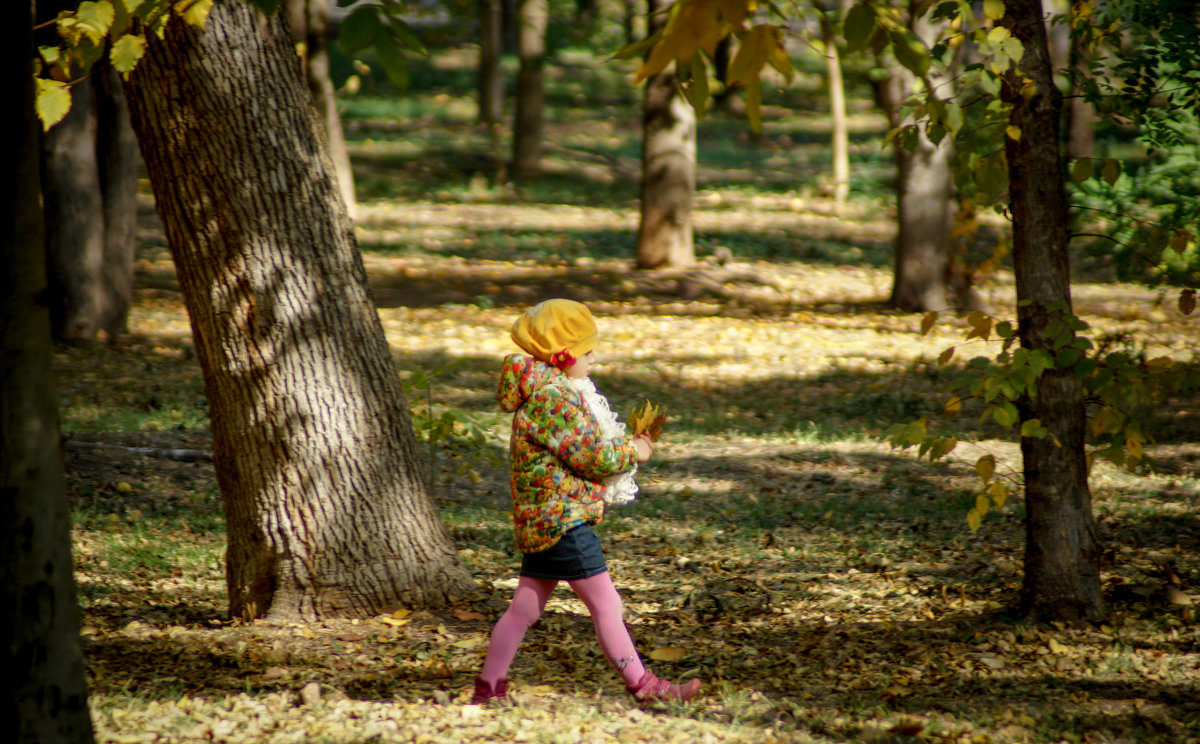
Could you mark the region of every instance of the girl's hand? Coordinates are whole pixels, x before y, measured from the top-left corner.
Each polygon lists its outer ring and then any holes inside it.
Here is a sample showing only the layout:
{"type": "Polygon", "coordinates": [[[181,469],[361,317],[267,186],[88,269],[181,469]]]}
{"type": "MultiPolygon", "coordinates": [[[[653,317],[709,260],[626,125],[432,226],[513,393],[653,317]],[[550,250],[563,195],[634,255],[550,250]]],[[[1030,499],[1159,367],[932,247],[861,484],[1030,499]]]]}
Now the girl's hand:
{"type": "Polygon", "coordinates": [[[637,450],[638,454],[638,462],[643,463],[649,460],[653,452],[653,446],[652,441],[647,435],[640,435],[633,438],[633,443],[637,450]]]}

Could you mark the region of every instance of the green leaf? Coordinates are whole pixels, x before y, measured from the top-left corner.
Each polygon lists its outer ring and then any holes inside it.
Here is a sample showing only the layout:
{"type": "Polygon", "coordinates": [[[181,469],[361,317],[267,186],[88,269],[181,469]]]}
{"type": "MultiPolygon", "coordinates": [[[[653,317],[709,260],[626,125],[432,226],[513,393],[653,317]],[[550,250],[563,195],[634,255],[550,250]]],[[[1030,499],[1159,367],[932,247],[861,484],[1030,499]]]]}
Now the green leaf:
{"type": "Polygon", "coordinates": [[[138,35],[126,35],[119,38],[110,51],[110,59],[115,70],[127,76],[134,68],[146,51],[146,40],[144,36],[138,35]]]}
{"type": "Polygon", "coordinates": [[[662,33],[661,28],[657,33],[645,39],[624,45],[613,55],[612,59],[622,60],[631,59],[640,59],[644,58],[647,52],[660,40],[662,33]]]}
{"type": "Polygon", "coordinates": [[[280,0],[253,0],[253,4],[262,10],[264,14],[269,16],[274,14],[279,9],[280,0]]]}
{"type": "Polygon", "coordinates": [[[707,67],[701,54],[697,54],[692,57],[688,70],[682,73],[687,76],[682,85],[682,91],[696,113],[697,117],[701,117],[706,109],[709,97],[709,88],[707,74],[707,67]]]}
{"type": "Polygon", "coordinates": [[[981,527],[983,515],[974,509],[971,509],[967,515],[967,523],[972,532],[977,532],[981,527]]]}
{"type": "Polygon", "coordinates": [[[411,81],[411,77],[408,62],[404,51],[396,40],[388,35],[380,35],[376,41],[375,49],[385,73],[392,84],[401,92],[406,91],[411,81]]]}
{"type": "Polygon", "coordinates": [[[1109,158],[1104,160],[1104,165],[1102,166],[1101,175],[1110,186],[1113,186],[1119,178],[1122,170],[1120,161],[1112,158],[1109,158]]]}
{"type": "Polygon", "coordinates": [[[1089,158],[1082,158],[1076,160],[1072,166],[1071,179],[1075,184],[1081,184],[1093,176],[1094,169],[1093,160],[1089,158]]]}
{"type": "Polygon", "coordinates": [[[338,44],[342,51],[349,56],[353,56],[375,44],[376,39],[380,36],[383,29],[376,6],[367,6],[358,7],[341,24],[338,36],[338,44]]]}
{"type": "Polygon", "coordinates": [[[865,3],[861,3],[851,8],[847,15],[843,24],[843,33],[849,48],[855,50],[863,47],[869,39],[874,29],[876,22],[876,16],[873,7],[865,3]]]}
{"type": "Polygon", "coordinates": [[[388,24],[394,36],[403,47],[408,50],[424,56],[428,56],[428,52],[423,43],[409,24],[397,17],[388,19],[388,24]]]}
{"type": "Polygon", "coordinates": [[[71,108],[71,96],[69,88],[66,84],[58,81],[35,77],[36,99],[35,107],[38,118],[42,121],[43,129],[47,131],[64,118],[71,108]]]}
{"type": "Polygon", "coordinates": [[[924,76],[928,71],[930,64],[930,57],[928,49],[920,39],[909,29],[892,29],[889,33],[889,39],[898,62],[918,76],[924,76]]]}

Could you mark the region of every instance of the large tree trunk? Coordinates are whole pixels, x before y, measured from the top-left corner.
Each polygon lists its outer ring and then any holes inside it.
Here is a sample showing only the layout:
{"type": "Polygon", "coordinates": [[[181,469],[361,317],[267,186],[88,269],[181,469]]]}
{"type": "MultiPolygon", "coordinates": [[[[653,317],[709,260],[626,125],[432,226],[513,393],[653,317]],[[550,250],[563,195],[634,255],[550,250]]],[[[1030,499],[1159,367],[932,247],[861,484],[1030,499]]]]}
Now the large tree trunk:
{"type": "MultiPolygon", "coordinates": [[[[1019,339],[1024,349],[1054,351],[1055,327],[1071,315],[1067,208],[1059,126],[1063,99],[1054,82],[1040,0],[1008,0],[1002,22],[1025,47],[1019,70],[1036,84],[1036,92],[1028,98],[1020,94],[1025,78],[1010,72],[1003,81],[1002,96],[1012,106],[1009,123],[1019,129],[1020,137],[1006,139],[1013,235],[1013,252],[1018,304],[1019,339]]],[[[1103,613],[1099,576],[1099,547],[1092,514],[1085,454],[1085,413],[1080,382],[1070,368],[1044,370],[1034,393],[1020,401],[1021,421],[1039,419],[1051,436],[1021,438],[1026,494],[1026,551],[1022,606],[1030,616],[1045,620],[1099,620],[1103,613]]]]}
{"type": "MultiPolygon", "coordinates": [[[[890,304],[905,310],[920,312],[971,306],[978,302],[964,281],[952,235],[957,204],[953,182],[952,162],[954,155],[951,137],[945,137],[936,145],[920,130],[916,147],[912,151],[896,146],[897,202],[897,236],[895,245],[893,286],[890,304]]],[[[881,102],[893,128],[910,122],[901,119],[900,104],[915,91],[916,77],[907,69],[897,66],[893,77],[879,88],[881,102]]],[[[910,28],[928,44],[937,35],[937,29],[923,18],[928,3],[924,0],[913,0],[908,7],[910,28]]]]}
{"type": "Polygon", "coordinates": [[[366,274],[290,39],[280,16],[264,20],[258,8],[242,0],[216,3],[202,32],[173,19],[162,39],[151,37],[146,55],[129,79],[128,89],[140,141],[189,312],[211,412],[215,464],[224,499],[228,532],[227,575],[231,616],[265,616],[274,621],[331,616],[367,616],[402,606],[439,606],[473,588],[419,478],[418,454],[406,401],[367,284],[366,274]]]}
{"type": "MultiPolygon", "coordinates": [[[[644,100],[641,205],[636,264],[640,269],[673,268],[687,267],[695,263],[692,205],[695,187],[696,143],[696,114],[690,103],[681,95],[675,82],[674,65],[647,79],[644,100]]],[[[647,7],[648,34],[654,34],[665,21],[664,14],[657,12],[664,6],[657,0],[649,0],[647,7]]]]}
{"type": "Polygon", "coordinates": [[[34,115],[31,29],[33,25],[30,2],[5,3],[0,25],[4,29],[0,55],[0,75],[6,80],[12,129],[0,142],[0,160],[6,164],[0,183],[0,363],[0,549],[0,588],[4,599],[0,613],[0,659],[7,681],[0,703],[0,736],[4,741],[82,744],[93,741],[82,652],[70,546],[70,528],[52,363],[51,326],[46,300],[47,281],[40,193],[38,126],[34,115]]]}
{"type": "MultiPolygon", "coordinates": [[[[117,73],[106,67],[73,88],[73,106],[66,117],[43,136],[42,177],[43,207],[45,214],[51,316],[54,335],[63,340],[88,340],[103,335],[114,336],[125,332],[132,299],[132,271],[135,243],[137,170],[137,147],[117,73]]],[[[45,22],[78,3],[51,1],[38,3],[39,19],[45,22]]]]}
{"type": "Polygon", "coordinates": [[[518,40],[519,69],[517,83],[515,116],[513,130],[514,143],[512,173],[515,180],[520,181],[533,179],[539,173],[542,147],[544,95],[544,70],[548,16],[548,0],[520,0],[518,14],[519,31],[518,40]]]}
{"type": "Polygon", "coordinates": [[[288,0],[288,17],[294,39],[303,43],[304,52],[302,56],[307,83],[318,115],[323,123],[340,191],[352,221],[358,214],[354,178],[330,73],[328,1],[322,0],[288,0]]]}

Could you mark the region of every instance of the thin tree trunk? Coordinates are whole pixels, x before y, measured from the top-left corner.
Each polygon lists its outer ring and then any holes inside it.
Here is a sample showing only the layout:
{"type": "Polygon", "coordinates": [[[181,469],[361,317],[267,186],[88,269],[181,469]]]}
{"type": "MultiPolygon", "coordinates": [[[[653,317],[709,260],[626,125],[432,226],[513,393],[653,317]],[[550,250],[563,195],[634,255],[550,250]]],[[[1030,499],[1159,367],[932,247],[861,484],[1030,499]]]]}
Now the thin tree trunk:
{"type": "Polygon", "coordinates": [[[513,131],[514,143],[512,173],[515,180],[524,181],[534,178],[540,170],[543,131],[544,85],[544,71],[548,14],[548,0],[520,0],[518,8],[518,47],[519,65],[516,107],[513,131]]]}
{"type": "MultiPolygon", "coordinates": [[[[680,268],[695,264],[692,206],[695,186],[696,140],[696,116],[691,104],[678,92],[672,65],[661,73],[647,78],[644,101],[642,177],[636,265],[639,269],[680,268]]],[[[656,12],[662,6],[655,0],[649,0],[647,9],[648,29],[651,35],[665,22],[664,16],[656,12]]]]}
{"type": "Polygon", "coordinates": [[[832,162],[831,173],[832,179],[831,194],[836,204],[843,205],[849,196],[850,180],[848,126],[846,110],[845,89],[835,27],[829,14],[835,10],[828,7],[825,2],[818,0],[815,4],[819,14],[825,53],[826,72],[830,103],[831,125],[832,162]]]}
{"type": "Polygon", "coordinates": [[[52,360],[51,327],[45,296],[47,283],[42,212],[40,206],[39,139],[33,101],[33,21],[30,3],[6,3],[0,18],[4,38],[0,48],[0,75],[5,78],[13,129],[0,143],[0,159],[7,165],[0,180],[0,322],[0,516],[0,587],[4,600],[0,618],[0,661],[8,682],[0,699],[0,738],[9,742],[52,742],[68,744],[89,744],[93,739],[80,637],[70,542],[70,523],[64,478],[52,360]]]}
{"type": "Polygon", "coordinates": [[[303,43],[304,52],[302,56],[307,83],[316,109],[323,124],[336,174],[339,189],[352,221],[357,217],[357,203],[353,173],[330,72],[328,2],[321,0],[288,0],[288,16],[292,34],[297,41],[303,43]]]}
{"type": "Polygon", "coordinates": [[[478,75],[479,97],[479,119],[486,127],[495,170],[495,180],[498,184],[507,180],[507,166],[502,148],[500,131],[505,93],[505,83],[501,64],[503,36],[503,0],[479,0],[480,26],[480,51],[478,75]]]}
{"type": "MultiPolygon", "coordinates": [[[[1030,98],[1021,94],[1024,78],[1012,73],[1006,75],[1001,95],[1012,107],[1009,122],[1020,131],[1020,137],[1006,139],[1013,235],[1013,254],[1018,303],[1018,333],[1023,348],[1054,352],[1055,326],[1071,317],[1067,200],[1060,144],[1061,95],[1054,82],[1040,0],[1008,0],[1001,22],[1026,48],[1019,68],[1037,87],[1030,98]]],[[[1045,370],[1037,381],[1036,393],[1020,401],[1021,421],[1037,419],[1051,432],[1049,437],[1021,437],[1026,493],[1026,547],[1022,607],[1027,614],[1041,620],[1098,620],[1104,615],[1099,577],[1099,547],[1092,514],[1085,454],[1085,416],[1081,385],[1071,368],[1045,370]]]]}
{"type": "Polygon", "coordinates": [[[504,95],[504,80],[500,64],[502,53],[502,0],[479,0],[480,36],[479,46],[480,50],[478,69],[479,121],[491,127],[496,126],[501,120],[504,95]]]}
{"type": "Polygon", "coordinates": [[[228,534],[227,575],[231,616],[265,616],[274,621],[372,615],[394,608],[443,605],[473,587],[426,493],[407,405],[367,284],[366,274],[289,36],[279,16],[264,20],[259,9],[243,0],[215,4],[203,32],[173,20],[163,38],[151,37],[146,55],[128,81],[129,100],[189,312],[211,412],[215,467],[224,499],[228,534]]]}

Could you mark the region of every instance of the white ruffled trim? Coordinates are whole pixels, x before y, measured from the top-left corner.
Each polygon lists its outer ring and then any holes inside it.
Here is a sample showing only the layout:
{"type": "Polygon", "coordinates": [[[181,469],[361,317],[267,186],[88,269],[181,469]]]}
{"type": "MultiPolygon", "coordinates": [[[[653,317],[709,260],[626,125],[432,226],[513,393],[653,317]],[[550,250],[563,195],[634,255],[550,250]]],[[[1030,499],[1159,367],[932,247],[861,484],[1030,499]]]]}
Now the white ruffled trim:
{"type": "MultiPolygon", "coordinates": [[[[613,440],[627,435],[626,425],[618,419],[617,415],[611,408],[605,396],[598,392],[590,378],[567,378],[567,383],[580,394],[599,424],[601,435],[605,440],[613,440]]],[[[625,504],[633,501],[638,493],[638,487],[634,477],[637,471],[636,464],[632,470],[605,479],[604,501],[611,504],[625,504]]]]}

